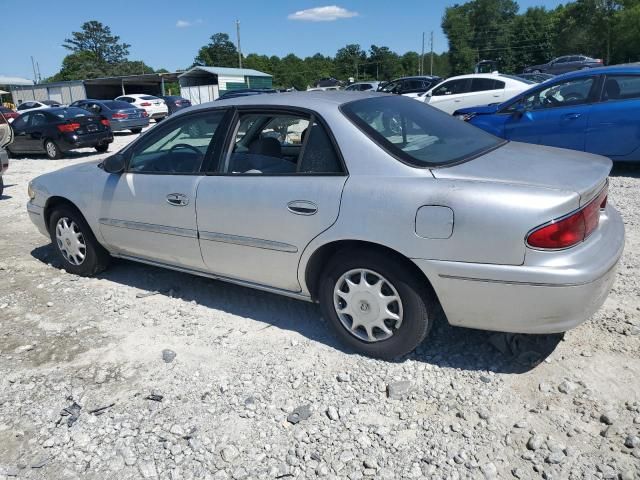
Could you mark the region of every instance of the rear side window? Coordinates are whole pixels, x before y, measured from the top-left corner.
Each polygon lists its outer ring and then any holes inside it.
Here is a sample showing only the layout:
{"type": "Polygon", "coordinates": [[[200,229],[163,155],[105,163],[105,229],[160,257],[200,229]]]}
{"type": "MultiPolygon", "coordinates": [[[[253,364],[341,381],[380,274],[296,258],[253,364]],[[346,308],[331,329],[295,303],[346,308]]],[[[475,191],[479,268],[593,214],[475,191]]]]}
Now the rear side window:
{"type": "Polygon", "coordinates": [[[434,88],[433,95],[435,96],[439,96],[456,94],[469,93],[471,86],[471,79],[459,79],[445,82],[435,89],[434,88]]]}
{"type": "Polygon", "coordinates": [[[486,78],[473,78],[471,85],[471,92],[477,92],[497,89],[504,88],[504,82],[498,81],[494,79],[486,78]]]}
{"type": "Polygon", "coordinates": [[[640,99],[640,75],[611,75],[606,78],[602,95],[602,99],[605,101],[610,100],[640,99]]]}
{"type": "Polygon", "coordinates": [[[375,142],[394,156],[415,167],[436,167],[463,161],[501,145],[504,141],[421,102],[402,97],[384,97],[363,99],[342,105],[340,110],[375,142]]]}
{"type": "Polygon", "coordinates": [[[132,108],[130,104],[123,101],[114,100],[110,101],[104,101],[103,104],[108,108],[112,110],[123,109],[130,109],[132,108]]]}

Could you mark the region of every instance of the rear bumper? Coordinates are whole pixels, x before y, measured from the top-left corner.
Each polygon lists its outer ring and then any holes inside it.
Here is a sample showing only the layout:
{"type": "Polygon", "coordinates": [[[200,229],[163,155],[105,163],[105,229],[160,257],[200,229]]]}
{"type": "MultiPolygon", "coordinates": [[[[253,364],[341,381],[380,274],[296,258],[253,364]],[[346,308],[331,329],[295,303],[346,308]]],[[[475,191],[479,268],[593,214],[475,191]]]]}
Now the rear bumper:
{"type": "Polygon", "coordinates": [[[566,331],[577,326],[590,318],[604,302],[614,281],[616,268],[624,248],[624,226],[619,213],[609,206],[602,216],[600,228],[582,245],[559,252],[549,252],[529,251],[524,265],[512,266],[426,260],[413,260],[431,281],[449,321],[453,325],[481,329],[520,333],[553,333],[566,331]]]}
{"type": "Polygon", "coordinates": [[[107,132],[101,132],[79,136],[74,134],[72,135],[65,136],[61,142],[57,142],[59,147],[62,151],[66,151],[80,148],[95,147],[99,145],[107,144],[113,142],[113,135],[111,130],[107,132]]]}
{"type": "Polygon", "coordinates": [[[149,126],[149,117],[138,119],[125,120],[114,122],[116,121],[111,121],[111,131],[119,131],[128,130],[134,128],[144,128],[149,126]]]}

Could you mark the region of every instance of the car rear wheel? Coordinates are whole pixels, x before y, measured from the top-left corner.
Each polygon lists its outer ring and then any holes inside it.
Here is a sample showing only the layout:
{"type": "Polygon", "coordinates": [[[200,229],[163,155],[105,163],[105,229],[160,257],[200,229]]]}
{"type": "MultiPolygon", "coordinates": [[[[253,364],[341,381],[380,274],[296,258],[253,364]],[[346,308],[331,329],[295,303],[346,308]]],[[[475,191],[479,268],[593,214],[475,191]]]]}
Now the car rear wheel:
{"type": "Polygon", "coordinates": [[[49,230],[52,242],[57,253],[64,265],[65,270],[71,273],[82,276],[92,276],[106,269],[110,258],[108,252],[99,244],[88,225],[82,216],[76,209],[69,206],[63,205],[55,209],[51,215],[49,223],[49,230]]]}
{"type": "Polygon", "coordinates": [[[141,133],[142,129],[143,128],[134,128],[130,130],[133,134],[137,134],[141,133]]]}
{"type": "Polygon", "coordinates": [[[325,269],[320,282],[319,299],[323,315],[333,326],[342,343],[362,354],[387,359],[391,359],[412,351],[423,341],[432,326],[431,311],[433,302],[424,281],[418,278],[412,271],[393,259],[386,258],[375,252],[350,250],[339,253],[333,257],[325,269]]]}
{"type": "Polygon", "coordinates": [[[109,145],[110,144],[102,144],[95,147],[96,151],[100,153],[104,153],[108,151],[109,145]]]}
{"type": "Polygon", "coordinates": [[[54,141],[50,140],[46,140],[44,144],[45,152],[48,158],[53,160],[62,158],[62,153],[54,141]]]}

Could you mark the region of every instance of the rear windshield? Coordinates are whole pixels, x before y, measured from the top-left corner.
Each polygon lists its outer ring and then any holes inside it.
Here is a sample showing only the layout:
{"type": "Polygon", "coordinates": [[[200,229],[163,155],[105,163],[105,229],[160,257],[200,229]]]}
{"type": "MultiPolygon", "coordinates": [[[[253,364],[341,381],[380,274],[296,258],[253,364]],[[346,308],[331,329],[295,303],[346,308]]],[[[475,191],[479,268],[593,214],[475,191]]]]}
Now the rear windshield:
{"type": "Polygon", "coordinates": [[[341,111],[358,126],[373,140],[392,155],[415,167],[425,167],[442,166],[460,162],[488,151],[502,144],[503,140],[481,130],[419,101],[401,96],[385,96],[354,101],[341,106],[341,111]]]}
{"type": "Polygon", "coordinates": [[[70,107],[67,108],[58,108],[49,110],[49,112],[60,118],[67,119],[89,116],[93,114],[82,108],[70,107]]]}
{"type": "Polygon", "coordinates": [[[500,77],[502,77],[518,81],[523,83],[530,84],[534,84],[535,82],[528,80],[528,79],[513,75],[503,74],[499,74],[500,77]]]}
{"type": "Polygon", "coordinates": [[[143,97],[139,97],[143,100],[159,100],[159,98],[154,96],[141,96],[143,97]]]}
{"type": "Polygon", "coordinates": [[[110,101],[103,101],[102,103],[108,108],[112,110],[126,109],[130,109],[135,108],[130,103],[122,101],[112,100],[110,101]]]}

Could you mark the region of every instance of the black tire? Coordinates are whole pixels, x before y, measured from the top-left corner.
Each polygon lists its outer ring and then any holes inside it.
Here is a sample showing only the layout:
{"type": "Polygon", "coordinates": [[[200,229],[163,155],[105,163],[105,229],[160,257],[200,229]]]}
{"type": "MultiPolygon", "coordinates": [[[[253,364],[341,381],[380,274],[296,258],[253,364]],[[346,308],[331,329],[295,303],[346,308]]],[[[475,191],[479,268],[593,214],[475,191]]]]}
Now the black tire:
{"type": "Polygon", "coordinates": [[[71,273],[82,276],[92,276],[105,270],[109,263],[110,257],[108,252],[99,244],[87,223],[77,209],[68,205],[62,205],[55,208],[50,217],[49,224],[49,231],[52,243],[57,254],[64,266],[65,270],[71,273]],[[85,245],[84,252],[84,259],[78,265],[68,259],[61,249],[56,237],[56,228],[58,224],[62,219],[67,219],[67,223],[73,222],[77,228],[85,245]]]}
{"type": "Polygon", "coordinates": [[[96,151],[100,153],[104,153],[108,151],[109,145],[108,143],[104,143],[106,144],[102,144],[95,147],[96,151]]]}
{"type": "Polygon", "coordinates": [[[62,158],[62,153],[59,148],[53,140],[47,139],[43,144],[47,157],[52,160],[56,160],[62,158]]]}
{"type": "Polygon", "coordinates": [[[2,197],[4,188],[3,178],[1,174],[0,176],[0,197],[2,197]]]}
{"type": "Polygon", "coordinates": [[[432,326],[435,301],[425,281],[404,265],[396,260],[378,252],[363,250],[344,250],[336,254],[329,262],[321,276],[318,295],[323,316],[332,324],[340,341],[351,349],[368,356],[386,359],[392,359],[413,351],[427,336],[432,326]],[[403,312],[400,328],[392,328],[393,336],[374,342],[368,342],[351,333],[340,321],[334,305],[334,288],[344,273],[358,269],[365,269],[380,275],[395,288],[400,298],[403,312]]]}
{"type": "Polygon", "coordinates": [[[143,128],[134,128],[132,129],[129,130],[134,134],[138,134],[141,133],[142,129],[143,128]]]}

